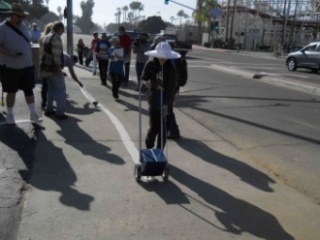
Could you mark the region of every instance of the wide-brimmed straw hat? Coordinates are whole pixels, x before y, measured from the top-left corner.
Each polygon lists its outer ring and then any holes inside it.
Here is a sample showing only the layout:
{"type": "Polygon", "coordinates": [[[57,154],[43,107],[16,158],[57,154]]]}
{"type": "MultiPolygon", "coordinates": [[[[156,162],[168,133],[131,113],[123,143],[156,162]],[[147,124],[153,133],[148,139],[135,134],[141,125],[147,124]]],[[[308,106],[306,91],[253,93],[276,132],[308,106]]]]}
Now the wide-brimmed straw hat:
{"type": "Polygon", "coordinates": [[[156,46],[155,50],[153,50],[145,52],[145,56],[146,55],[157,58],[164,59],[176,59],[181,57],[181,56],[178,52],[172,51],[170,44],[166,42],[161,42],[156,46]]]}
{"type": "Polygon", "coordinates": [[[11,8],[8,13],[15,14],[20,16],[24,16],[24,17],[29,15],[29,13],[23,10],[22,6],[21,5],[21,4],[16,3],[12,3],[11,8]]]}

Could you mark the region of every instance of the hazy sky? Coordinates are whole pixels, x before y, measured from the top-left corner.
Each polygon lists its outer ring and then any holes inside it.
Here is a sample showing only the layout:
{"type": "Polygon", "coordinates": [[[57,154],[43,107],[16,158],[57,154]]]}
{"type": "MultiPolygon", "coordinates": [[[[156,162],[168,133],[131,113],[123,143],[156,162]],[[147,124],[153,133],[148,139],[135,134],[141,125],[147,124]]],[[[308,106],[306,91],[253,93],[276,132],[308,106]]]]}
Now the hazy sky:
{"type": "MultiPolygon", "coordinates": [[[[160,15],[166,21],[170,21],[171,16],[177,17],[177,11],[182,10],[191,17],[192,13],[192,10],[183,7],[171,2],[167,5],[164,4],[164,0],[95,0],[95,5],[93,9],[93,14],[92,18],[93,22],[97,23],[101,25],[108,24],[115,21],[115,17],[116,9],[119,7],[129,6],[130,2],[136,1],[141,2],[144,6],[144,11],[141,12],[141,15],[147,16],[160,15]]],[[[57,13],[58,6],[61,6],[63,10],[66,5],[67,0],[49,0],[49,10],[57,13]]],[[[73,0],[73,9],[74,15],[83,15],[80,7],[80,2],[83,0],[73,0]]],[[[197,0],[175,0],[176,2],[181,3],[190,7],[195,8],[197,0]]]]}

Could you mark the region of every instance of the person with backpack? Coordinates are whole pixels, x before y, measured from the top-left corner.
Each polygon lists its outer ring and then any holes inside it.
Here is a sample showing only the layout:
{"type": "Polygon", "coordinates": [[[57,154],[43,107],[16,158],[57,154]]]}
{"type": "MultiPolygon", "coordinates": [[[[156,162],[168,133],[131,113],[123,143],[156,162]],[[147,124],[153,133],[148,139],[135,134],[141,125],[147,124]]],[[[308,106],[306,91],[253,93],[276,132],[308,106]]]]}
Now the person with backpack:
{"type": "Polygon", "coordinates": [[[166,118],[167,134],[167,138],[170,139],[179,139],[180,137],[180,131],[178,126],[176,120],[174,112],[174,106],[175,96],[179,93],[180,87],[184,87],[186,83],[188,78],[187,66],[187,62],[185,57],[186,53],[185,51],[178,51],[181,56],[180,58],[174,60],[174,64],[176,69],[177,75],[177,83],[173,100],[169,106],[168,104],[168,112],[166,118]]]}

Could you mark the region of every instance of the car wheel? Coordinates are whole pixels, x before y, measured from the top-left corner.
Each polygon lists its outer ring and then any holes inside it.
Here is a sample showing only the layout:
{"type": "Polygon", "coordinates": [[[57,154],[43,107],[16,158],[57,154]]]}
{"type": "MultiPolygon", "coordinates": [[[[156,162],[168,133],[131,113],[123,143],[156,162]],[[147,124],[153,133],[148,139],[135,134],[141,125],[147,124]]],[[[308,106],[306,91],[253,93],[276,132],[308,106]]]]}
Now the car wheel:
{"type": "Polygon", "coordinates": [[[317,73],[320,69],[318,68],[313,68],[311,69],[313,73],[317,73]]]}
{"type": "Polygon", "coordinates": [[[296,60],[295,59],[291,57],[291,59],[290,57],[287,61],[287,67],[289,71],[295,71],[297,68],[296,64],[296,60]]]}

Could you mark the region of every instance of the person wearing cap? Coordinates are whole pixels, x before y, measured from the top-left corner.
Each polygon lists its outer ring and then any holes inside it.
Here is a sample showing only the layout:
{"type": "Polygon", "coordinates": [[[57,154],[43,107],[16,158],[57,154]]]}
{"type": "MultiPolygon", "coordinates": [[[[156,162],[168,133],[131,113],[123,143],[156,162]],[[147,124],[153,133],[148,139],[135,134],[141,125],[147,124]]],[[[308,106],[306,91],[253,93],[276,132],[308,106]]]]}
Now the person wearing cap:
{"type": "Polygon", "coordinates": [[[93,38],[91,42],[91,51],[92,55],[93,67],[93,75],[96,75],[97,65],[96,49],[96,45],[99,40],[100,40],[98,36],[98,33],[96,32],[93,33],[93,38]]]}
{"type": "Polygon", "coordinates": [[[134,45],[133,50],[133,51],[136,55],[136,66],[137,81],[138,85],[136,89],[138,91],[139,91],[142,72],[146,62],[148,61],[148,56],[144,54],[145,52],[150,50],[150,45],[147,40],[148,39],[148,35],[146,34],[139,34],[133,45],[134,45]]]}
{"type": "Polygon", "coordinates": [[[107,83],[107,75],[109,59],[108,52],[110,47],[111,47],[110,43],[107,38],[107,34],[104,32],[102,33],[101,34],[101,39],[97,42],[96,46],[96,50],[99,68],[99,70],[101,82],[102,85],[106,85],[107,83]]]}
{"type": "Polygon", "coordinates": [[[119,98],[119,89],[123,81],[124,77],[124,66],[123,68],[124,62],[124,51],[123,47],[121,47],[120,43],[120,39],[116,36],[115,36],[110,39],[110,42],[112,46],[109,50],[109,57],[110,61],[109,66],[109,73],[111,78],[112,84],[112,90],[113,96],[117,101],[119,98]]]}
{"type": "Polygon", "coordinates": [[[23,19],[29,14],[24,11],[21,5],[16,3],[12,3],[8,19],[0,24],[0,63],[1,69],[0,69],[3,91],[7,93],[6,97],[7,115],[6,120],[7,124],[15,124],[15,122],[13,110],[15,102],[16,94],[19,90],[23,90],[28,107],[30,111],[30,120],[35,123],[40,123],[42,120],[36,112],[34,95],[33,90],[35,86],[35,75],[29,31],[26,25],[22,23],[23,19]]]}
{"type": "Polygon", "coordinates": [[[176,87],[176,76],[177,76],[175,67],[170,59],[176,59],[180,57],[180,54],[172,50],[170,45],[166,42],[159,42],[154,50],[145,52],[146,55],[153,58],[146,63],[141,79],[145,81],[144,84],[149,91],[148,104],[149,102],[149,129],[146,136],[145,143],[147,148],[154,148],[156,137],[157,139],[157,143],[156,148],[159,149],[164,148],[166,141],[166,128],[165,119],[168,106],[172,104],[176,87]],[[161,103],[161,97],[162,99],[162,106],[161,103]]]}
{"type": "Polygon", "coordinates": [[[125,75],[124,80],[123,82],[124,86],[128,86],[129,81],[130,65],[131,57],[132,41],[130,37],[126,32],[124,27],[122,26],[120,26],[118,30],[119,32],[120,45],[123,47],[125,56],[124,71],[125,75]]]}
{"type": "Polygon", "coordinates": [[[41,31],[37,28],[37,24],[35,23],[32,24],[32,29],[30,30],[31,42],[34,43],[39,43],[39,42],[41,35],[41,31]]]}

